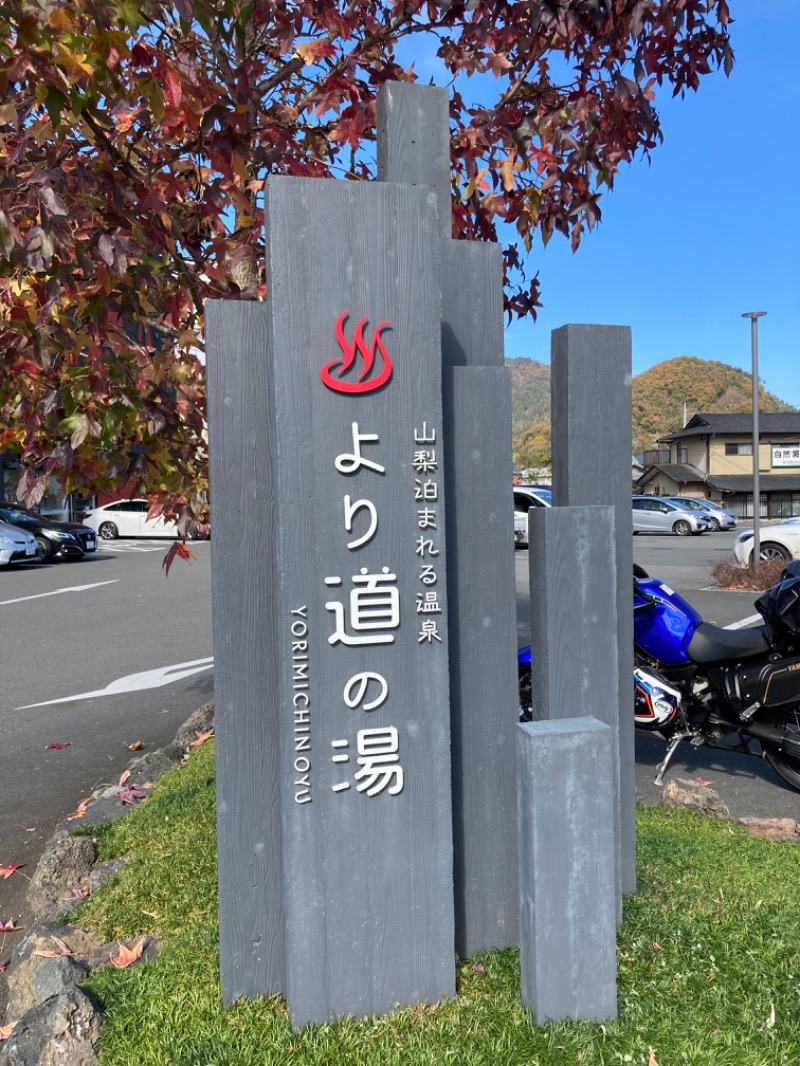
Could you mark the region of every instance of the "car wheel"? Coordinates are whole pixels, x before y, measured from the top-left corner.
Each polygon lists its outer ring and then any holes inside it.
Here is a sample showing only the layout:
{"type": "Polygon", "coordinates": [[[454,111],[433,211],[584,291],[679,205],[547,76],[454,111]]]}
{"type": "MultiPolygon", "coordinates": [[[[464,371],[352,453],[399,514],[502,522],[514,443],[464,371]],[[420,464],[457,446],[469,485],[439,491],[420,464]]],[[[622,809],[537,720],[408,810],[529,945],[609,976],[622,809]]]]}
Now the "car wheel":
{"type": "Polygon", "coordinates": [[[770,542],[761,545],[759,558],[763,561],[768,561],[776,559],[783,560],[789,560],[791,557],[791,553],[781,545],[770,542]]]}
{"type": "Polygon", "coordinates": [[[711,530],[714,532],[719,532],[721,528],[720,522],[713,516],[710,521],[711,525],[711,530]]]}
{"type": "Polygon", "coordinates": [[[98,528],[98,535],[105,540],[111,540],[117,538],[118,534],[118,530],[115,524],[110,521],[103,521],[98,528]]]}
{"type": "Polygon", "coordinates": [[[37,548],[37,562],[42,563],[48,562],[53,553],[53,549],[51,543],[44,535],[41,534],[36,536],[37,548]]]}
{"type": "Polygon", "coordinates": [[[690,524],[684,520],[678,520],[673,527],[673,532],[679,536],[686,536],[692,533],[690,524]]]}

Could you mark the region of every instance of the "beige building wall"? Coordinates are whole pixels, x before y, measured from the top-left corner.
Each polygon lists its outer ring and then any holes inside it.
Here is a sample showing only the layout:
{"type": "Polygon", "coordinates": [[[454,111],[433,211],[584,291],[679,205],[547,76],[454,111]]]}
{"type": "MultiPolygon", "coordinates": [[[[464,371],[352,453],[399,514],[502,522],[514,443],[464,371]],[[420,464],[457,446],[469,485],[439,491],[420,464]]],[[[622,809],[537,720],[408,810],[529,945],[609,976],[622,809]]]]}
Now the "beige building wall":
{"type": "MultiPolygon", "coordinates": [[[[713,475],[752,475],[753,469],[753,454],[725,455],[725,444],[734,444],[745,446],[751,444],[740,436],[721,437],[712,438],[709,447],[709,473],[713,475]]],[[[771,468],[770,463],[771,450],[769,445],[762,442],[759,446],[759,471],[769,472],[771,468]]]]}

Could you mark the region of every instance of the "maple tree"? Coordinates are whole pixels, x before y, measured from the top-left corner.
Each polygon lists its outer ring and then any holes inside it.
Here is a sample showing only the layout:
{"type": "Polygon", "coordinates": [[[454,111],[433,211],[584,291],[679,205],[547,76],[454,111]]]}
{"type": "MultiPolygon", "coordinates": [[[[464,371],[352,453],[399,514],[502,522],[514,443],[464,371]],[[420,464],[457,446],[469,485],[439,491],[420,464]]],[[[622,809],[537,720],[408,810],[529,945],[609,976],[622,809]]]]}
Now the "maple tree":
{"type": "Polygon", "coordinates": [[[559,231],[576,247],[600,217],[599,199],[624,163],[656,146],[660,137],[654,94],[662,84],[675,93],[696,89],[703,74],[732,64],[726,0],[542,0],[513,3],[496,0],[176,0],[0,0],[0,448],[20,457],[19,497],[31,505],[41,499],[46,475],[57,475],[65,490],[104,491],[130,484],[179,521],[182,535],[207,514],[207,460],[204,434],[203,304],[207,298],[263,298],[261,192],[265,176],[276,173],[361,180],[374,177],[375,97],[386,80],[414,81],[412,49],[439,63],[438,82],[450,88],[453,237],[494,241],[505,232],[506,310],[510,316],[536,313],[539,280],[524,277],[524,250],[559,231]]]}

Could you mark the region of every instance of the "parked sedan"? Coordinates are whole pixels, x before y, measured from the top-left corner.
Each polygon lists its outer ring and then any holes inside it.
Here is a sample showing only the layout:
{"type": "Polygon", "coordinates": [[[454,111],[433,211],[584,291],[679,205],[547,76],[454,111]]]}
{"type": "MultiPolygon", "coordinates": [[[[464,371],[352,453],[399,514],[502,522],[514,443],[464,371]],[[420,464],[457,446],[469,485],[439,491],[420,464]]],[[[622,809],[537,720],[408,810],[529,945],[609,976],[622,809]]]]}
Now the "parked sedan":
{"type": "Polygon", "coordinates": [[[528,513],[531,508],[552,506],[552,491],[548,488],[525,486],[514,486],[513,490],[514,510],[514,538],[516,546],[527,547],[529,542],[528,537],[528,513]]]}
{"type": "Polygon", "coordinates": [[[39,562],[46,562],[52,559],[77,560],[96,550],[97,543],[94,531],[76,523],[51,521],[31,510],[12,503],[7,503],[0,506],[0,519],[16,526],[33,536],[37,544],[37,554],[39,562]]]}
{"type": "MultiPolygon", "coordinates": [[[[766,526],[760,530],[760,560],[800,558],[800,521],[789,519],[774,525],[766,526]]],[[[734,544],[734,553],[738,561],[744,565],[752,563],[754,530],[750,529],[744,531],[738,535],[734,544]]]]}
{"type": "Polygon", "coordinates": [[[704,514],[708,517],[712,531],[727,530],[735,528],[737,524],[737,516],[732,512],[701,498],[681,496],[674,496],[665,498],[704,514]]]}
{"type": "Polygon", "coordinates": [[[162,517],[146,519],[151,504],[145,499],[136,498],[116,501],[83,513],[82,521],[96,532],[101,539],[108,540],[127,536],[142,537],[178,537],[177,524],[162,517]]]}
{"type": "Polygon", "coordinates": [[[660,497],[636,496],[632,499],[633,515],[633,533],[650,532],[670,533],[681,536],[697,535],[707,532],[711,527],[710,519],[703,513],[692,510],[672,500],[660,497]]]}
{"type": "Polygon", "coordinates": [[[37,541],[31,534],[12,524],[0,521],[0,566],[6,566],[23,562],[35,562],[37,557],[37,541]]]}

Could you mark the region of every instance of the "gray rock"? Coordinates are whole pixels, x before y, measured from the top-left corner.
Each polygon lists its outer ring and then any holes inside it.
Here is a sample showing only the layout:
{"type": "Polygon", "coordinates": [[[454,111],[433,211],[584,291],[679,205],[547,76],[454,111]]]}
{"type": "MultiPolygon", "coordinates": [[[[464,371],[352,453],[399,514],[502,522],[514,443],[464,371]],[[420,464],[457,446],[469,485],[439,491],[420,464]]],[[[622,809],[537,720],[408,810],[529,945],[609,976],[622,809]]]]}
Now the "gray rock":
{"type": "Polygon", "coordinates": [[[102,1014],[92,999],[78,987],[50,998],[29,1010],[16,1024],[9,1038],[0,1044],[0,1066],[96,1066],[98,1059],[98,1045],[102,1023],[102,1014]]]}
{"type": "Polygon", "coordinates": [[[188,719],[180,726],[173,743],[184,752],[189,750],[190,745],[197,739],[198,733],[206,733],[213,729],[214,723],[214,702],[212,701],[203,705],[192,713],[188,719]]]}
{"type": "Polygon", "coordinates": [[[129,856],[121,856],[114,859],[99,863],[94,866],[89,876],[88,887],[89,892],[92,893],[100,886],[113,878],[122,869],[130,862],[129,856]]]}
{"type": "Polygon", "coordinates": [[[96,850],[94,842],[88,837],[73,837],[68,830],[58,829],[48,842],[33,875],[28,893],[27,903],[35,920],[55,916],[66,903],[74,898],[73,888],[88,888],[89,874],[96,860],[96,850]]]}
{"type": "MultiPolygon", "coordinates": [[[[5,975],[7,985],[10,991],[12,984],[21,985],[30,984],[31,976],[36,968],[54,952],[60,955],[62,951],[60,944],[64,944],[73,959],[90,967],[89,958],[103,946],[103,940],[88,929],[53,921],[39,924],[28,930],[13,952],[9,966],[5,975]]],[[[14,995],[26,996],[32,994],[23,989],[14,995]]]]}
{"type": "Polygon", "coordinates": [[[164,773],[180,763],[183,753],[178,745],[174,744],[165,748],[156,750],[138,757],[131,762],[128,767],[130,775],[126,783],[126,787],[139,786],[153,782],[164,773]]]}
{"type": "MultiPolygon", "coordinates": [[[[6,1018],[8,1023],[17,1021],[35,1007],[55,996],[69,993],[89,974],[89,967],[85,961],[77,959],[73,956],[59,954],[54,958],[32,954],[8,976],[8,999],[6,1007],[6,1018]]],[[[51,942],[47,951],[52,951],[56,946],[51,942]]]]}
{"type": "Polygon", "coordinates": [[[741,818],[740,823],[746,826],[751,835],[762,837],[774,840],[792,840],[800,843],[800,825],[791,818],[770,818],[766,819],[756,818],[741,818]]]}
{"type": "Polygon", "coordinates": [[[708,786],[703,785],[696,781],[676,778],[667,782],[662,791],[662,801],[669,805],[696,811],[705,815],[727,819],[731,818],[729,811],[716,792],[708,786]]]}

